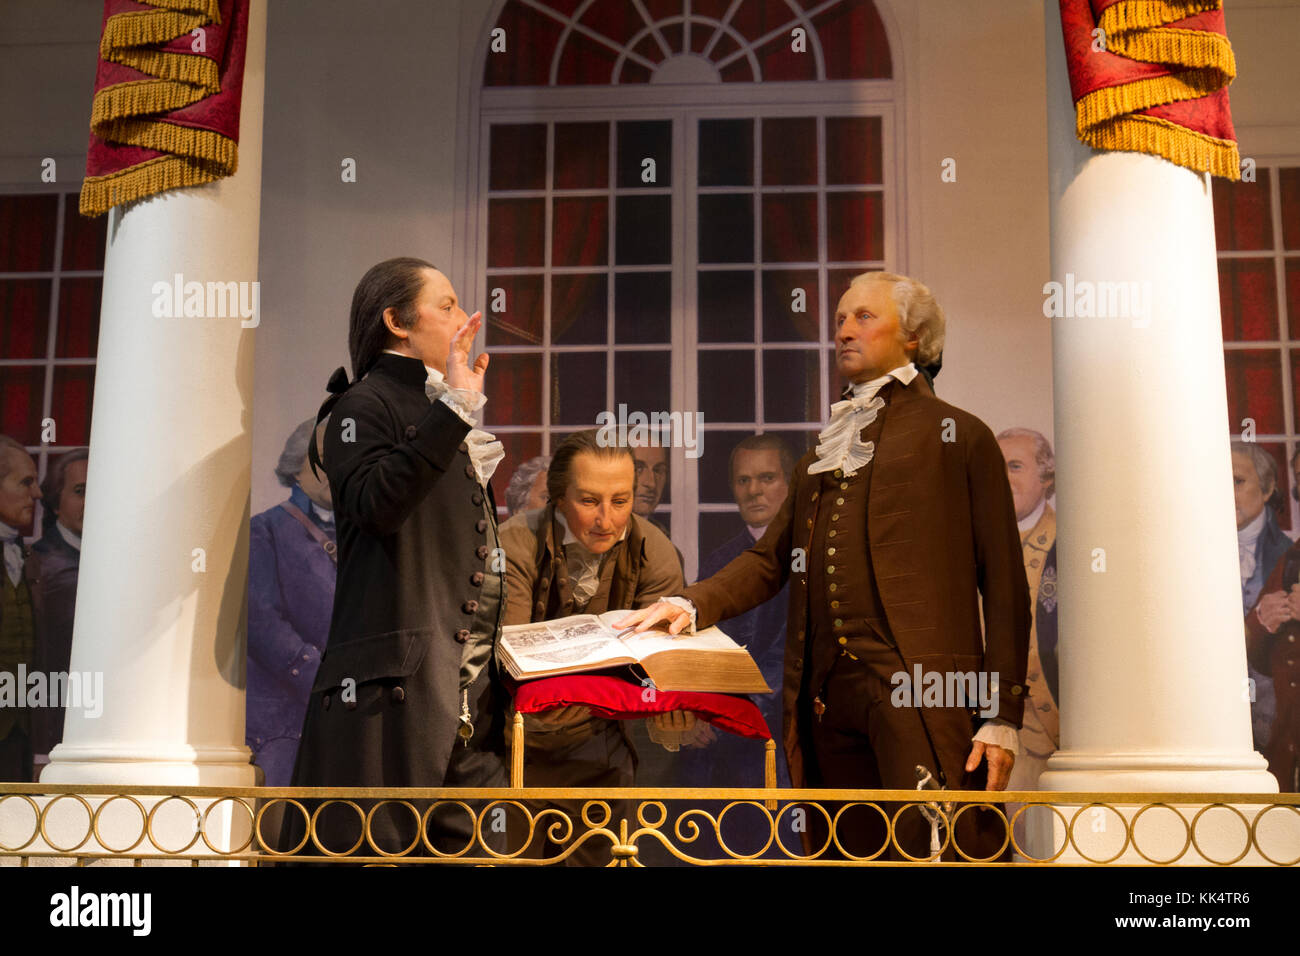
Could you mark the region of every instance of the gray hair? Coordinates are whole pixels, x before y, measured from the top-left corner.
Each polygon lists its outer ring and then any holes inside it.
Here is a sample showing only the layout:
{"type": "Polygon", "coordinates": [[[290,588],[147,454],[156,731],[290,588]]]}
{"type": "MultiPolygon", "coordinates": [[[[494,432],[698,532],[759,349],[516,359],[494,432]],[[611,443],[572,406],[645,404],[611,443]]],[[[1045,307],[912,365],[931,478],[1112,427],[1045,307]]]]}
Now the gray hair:
{"type": "Polygon", "coordinates": [[[510,479],[505,494],[507,510],[512,515],[524,510],[532,487],[537,477],[548,469],[552,459],[547,454],[532,458],[519,465],[510,479]]]}
{"type": "Polygon", "coordinates": [[[308,418],[295,428],[286,441],[275,469],[275,475],[282,486],[291,487],[295,484],[297,476],[301,471],[306,460],[310,438],[316,426],[315,418],[308,418]]]}
{"type": "Polygon", "coordinates": [[[1055,461],[1053,449],[1049,441],[1038,431],[1021,427],[1012,427],[997,434],[996,439],[1000,442],[1005,439],[1016,438],[1029,438],[1033,440],[1039,479],[1044,485],[1044,498],[1051,497],[1055,491],[1055,461]]]}
{"type": "Polygon", "coordinates": [[[1280,500],[1277,478],[1277,466],[1273,456],[1266,452],[1256,442],[1231,441],[1231,454],[1240,454],[1246,457],[1251,461],[1259,481],[1261,492],[1271,483],[1273,489],[1268,503],[1276,508],[1275,498],[1280,500]]]}
{"type": "Polygon", "coordinates": [[[870,281],[884,281],[892,284],[892,292],[898,315],[900,328],[904,334],[913,333],[917,336],[918,344],[915,363],[918,367],[930,365],[940,357],[944,346],[946,323],[945,314],[926,285],[910,277],[881,271],[871,271],[854,276],[849,285],[870,281]]]}
{"type": "Polygon", "coordinates": [[[6,452],[10,450],[15,450],[25,455],[27,454],[25,446],[12,437],[6,435],[0,434],[0,479],[4,478],[10,469],[9,459],[10,457],[6,452]]]}

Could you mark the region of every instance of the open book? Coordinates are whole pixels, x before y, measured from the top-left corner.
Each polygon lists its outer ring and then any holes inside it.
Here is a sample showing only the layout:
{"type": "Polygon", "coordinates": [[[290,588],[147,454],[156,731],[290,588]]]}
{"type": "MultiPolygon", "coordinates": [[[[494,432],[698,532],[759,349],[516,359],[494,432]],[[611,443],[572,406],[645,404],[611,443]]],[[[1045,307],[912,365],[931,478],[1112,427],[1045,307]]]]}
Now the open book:
{"type": "Polygon", "coordinates": [[[670,636],[666,631],[653,629],[639,634],[622,633],[612,625],[632,612],[624,608],[597,615],[577,615],[554,620],[504,627],[498,646],[499,657],[510,675],[519,681],[626,666],[642,669],[658,690],[764,694],[772,692],[749,653],[715,626],[688,636],[670,636]]]}

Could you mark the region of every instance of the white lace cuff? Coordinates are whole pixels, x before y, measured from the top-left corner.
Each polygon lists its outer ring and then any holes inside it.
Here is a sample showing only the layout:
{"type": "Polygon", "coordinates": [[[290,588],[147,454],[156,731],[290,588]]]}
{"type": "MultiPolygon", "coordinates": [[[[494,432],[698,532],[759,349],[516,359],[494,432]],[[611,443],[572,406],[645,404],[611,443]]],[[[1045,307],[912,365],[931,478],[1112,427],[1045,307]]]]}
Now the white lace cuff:
{"type": "Polygon", "coordinates": [[[662,597],[659,600],[673,605],[689,612],[690,616],[690,621],[687,627],[678,633],[694,634],[696,629],[696,618],[697,610],[694,604],[688,599],[678,596],[662,597]]]}
{"type": "Polygon", "coordinates": [[[486,403],[486,395],[466,389],[455,389],[447,388],[441,392],[430,395],[431,400],[439,400],[453,410],[469,425],[476,426],[474,413],[486,403]]]}
{"type": "Polygon", "coordinates": [[[1019,755],[1021,751],[1019,745],[1019,731],[1012,723],[1000,718],[993,718],[983,723],[973,738],[973,741],[998,746],[1009,751],[1014,755],[1019,755]]]}

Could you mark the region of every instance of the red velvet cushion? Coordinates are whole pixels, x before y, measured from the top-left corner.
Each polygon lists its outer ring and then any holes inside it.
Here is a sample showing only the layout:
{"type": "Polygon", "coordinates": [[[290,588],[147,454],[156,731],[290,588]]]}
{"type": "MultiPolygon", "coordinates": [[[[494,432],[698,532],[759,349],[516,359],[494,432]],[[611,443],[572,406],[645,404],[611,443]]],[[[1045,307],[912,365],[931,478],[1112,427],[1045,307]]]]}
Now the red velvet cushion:
{"type": "Polygon", "coordinates": [[[747,697],[722,693],[650,690],[618,677],[596,674],[580,674],[545,678],[519,683],[514,690],[516,709],[522,713],[535,713],[572,705],[589,707],[595,715],[612,719],[637,719],[656,714],[682,710],[690,711],[716,727],[741,736],[759,739],[771,739],[771,734],[757,706],[747,697]]]}

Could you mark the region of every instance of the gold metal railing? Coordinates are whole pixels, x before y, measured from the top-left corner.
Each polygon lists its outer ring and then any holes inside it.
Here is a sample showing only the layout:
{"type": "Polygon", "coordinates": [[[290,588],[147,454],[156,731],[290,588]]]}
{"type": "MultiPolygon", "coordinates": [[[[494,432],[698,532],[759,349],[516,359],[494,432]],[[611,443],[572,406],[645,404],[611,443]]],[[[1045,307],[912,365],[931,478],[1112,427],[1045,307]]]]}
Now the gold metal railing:
{"type": "Polygon", "coordinates": [[[946,865],[950,861],[986,862],[1008,856],[1015,862],[1044,865],[1128,863],[1296,866],[1300,861],[1300,795],[1288,794],[911,791],[907,790],[741,790],[632,788],[616,790],[517,788],[481,789],[256,788],[0,784],[0,865],[84,865],[99,861],[259,865],[293,863],[368,865],[556,865],[593,843],[613,866],[644,866],[647,860],[692,865],[946,865]],[[924,806],[940,824],[942,860],[910,853],[897,842],[897,821],[924,806]],[[953,824],[980,807],[991,807],[1006,837],[992,856],[967,853],[953,824]],[[850,813],[879,814],[884,839],[875,851],[852,853],[840,841],[850,813]],[[356,817],[357,840],[350,846],[333,846],[321,841],[317,823],[332,806],[356,817]],[[410,846],[395,848],[378,845],[371,824],[387,808],[412,821],[410,846]],[[1037,826],[1052,823],[1052,854],[1036,856],[1020,843],[1015,822],[1039,806],[1037,826]],[[430,817],[458,816],[465,846],[446,847],[430,836],[430,817]],[[296,846],[279,846],[279,826],[290,813],[296,815],[303,835],[296,846]],[[744,833],[761,845],[734,846],[730,828],[741,813],[749,817],[744,833]],[[1181,850],[1168,852],[1168,833],[1179,829],[1169,813],[1182,823],[1181,850]],[[542,840],[550,840],[554,855],[544,860],[527,855],[542,840]],[[1225,825],[1241,834],[1224,842],[1225,825]],[[1001,803],[1019,804],[1009,817],[1001,803]],[[808,833],[818,833],[816,845],[805,844],[808,833]]]}

